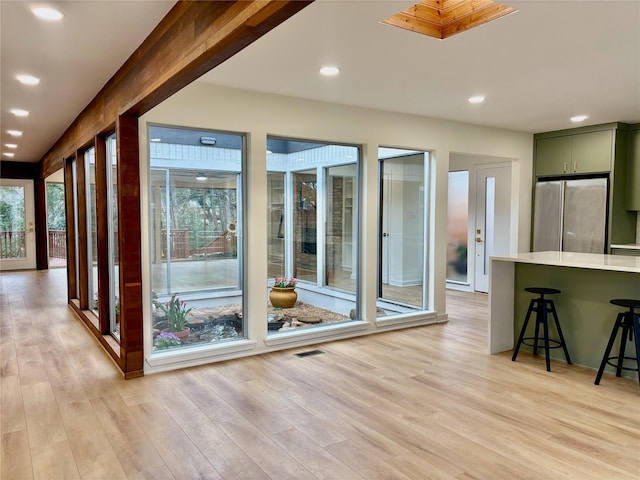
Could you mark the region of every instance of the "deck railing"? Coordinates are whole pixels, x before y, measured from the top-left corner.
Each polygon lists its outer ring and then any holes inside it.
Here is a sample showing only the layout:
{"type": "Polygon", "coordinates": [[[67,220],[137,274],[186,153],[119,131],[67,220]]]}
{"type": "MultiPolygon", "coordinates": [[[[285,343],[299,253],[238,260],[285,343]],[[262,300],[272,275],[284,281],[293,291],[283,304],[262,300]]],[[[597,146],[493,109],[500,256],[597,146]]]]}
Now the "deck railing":
{"type": "MultiPolygon", "coordinates": [[[[190,233],[188,229],[171,229],[169,238],[171,259],[185,259],[189,257],[190,251],[190,233]]],[[[167,231],[163,229],[161,231],[162,253],[163,259],[167,259],[167,231]]]]}
{"type": "Polygon", "coordinates": [[[15,230],[11,231],[0,231],[0,258],[7,259],[25,258],[26,254],[25,245],[26,233],[24,230],[20,231],[15,230]]]}
{"type": "Polygon", "coordinates": [[[49,230],[49,257],[55,258],[67,259],[66,242],[66,231],[62,230],[49,230]]]}
{"type": "MultiPolygon", "coordinates": [[[[186,259],[192,256],[207,256],[213,254],[231,253],[235,249],[236,243],[235,237],[225,232],[200,249],[190,249],[190,232],[186,229],[172,229],[170,237],[171,259],[186,259]]],[[[0,254],[3,259],[25,257],[25,231],[0,231],[0,254]]],[[[66,240],[66,230],[49,230],[49,258],[67,259],[66,240]]],[[[161,230],[161,237],[163,248],[163,258],[166,258],[166,230],[161,230]]],[[[116,252],[114,261],[118,261],[118,252],[116,252]]]]}

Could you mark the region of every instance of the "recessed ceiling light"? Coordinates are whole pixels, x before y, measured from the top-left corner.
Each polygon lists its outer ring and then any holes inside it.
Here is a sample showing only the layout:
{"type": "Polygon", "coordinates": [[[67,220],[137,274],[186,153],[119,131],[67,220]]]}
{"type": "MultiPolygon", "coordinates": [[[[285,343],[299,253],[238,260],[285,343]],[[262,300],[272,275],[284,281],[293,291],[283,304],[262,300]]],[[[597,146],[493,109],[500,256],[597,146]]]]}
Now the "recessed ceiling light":
{"type": "Polygon", "coordinates": [[[151,138],[150,141],[153,142],[161,142],[161,138],[151,138]]]}
{"type": "Polygon", "coordinates": [[[7,157],[14,157],[15,154],[10,152],[3,152],[3,155],[7,157]]]}
{"type": "Polygon", "coordinates": [[[468,99],[469,103],[476,104],[482,103],[485,101],[485,97],[483,96],[473,96],[468,99]]]}
{"type": "Polygon", "coordinates": [[[583,121],[587,119],[589,117],[586,115],[578,115],[570,118],[571,122],[578,123],[583,121]]]}
{"type": "Polygon", "coordinates": [[[10,112],[16,116],[19,117],[25,117],[29,115],[29,112],[25,110],[19,109],[11,109],[10,112]]]}
{"type": "Polygon", "coordinates": [[[16,77],[19,82],[25,85],[35,85],[39,84],[40,80],[40,79],[34,76],[28,75],[17,75],[16,77]]]}
{"type": "Polygon", "coordinates": [[[7,130],[7,133],[12,136],[17,137],[18,137],[22,136],[23,132],[22,131],[14,130],[7,130]]]}
{"type": "Polygon", "coordinates": [[[16,149],[17,148],[17,144],[11,144],[7,143],[6,145],[5,143],[5,147],[12,149],[16,149]]]}
{"type": "Polygon", "coordinates": [[[32,9],[33,14],[39,18],[44,20],[55,21],[61,20],[63,18],[63,14],[59,11],[52,8],[46,7],[37,7],[32,9]]]}
{"type": "Polygon", "coordinates": [[[320,69],[320,74],[324,76],[333,76],[338,75],[340,71],[337,67],[333,66],[325,66],[320,69]]]}

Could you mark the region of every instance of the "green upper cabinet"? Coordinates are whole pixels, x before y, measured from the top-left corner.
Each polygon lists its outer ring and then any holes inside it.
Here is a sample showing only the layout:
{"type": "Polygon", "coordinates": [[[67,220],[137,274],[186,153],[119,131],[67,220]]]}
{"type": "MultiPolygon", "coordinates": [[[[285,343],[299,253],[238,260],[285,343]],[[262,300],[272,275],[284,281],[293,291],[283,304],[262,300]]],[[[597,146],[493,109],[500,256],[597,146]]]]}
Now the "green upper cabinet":
{"type": "Polygon", "coordinates": [[[552,177],[561,178],[572,176],[595,176],[608,179],[609,190],[607,220],[607,244],[635,243],[636,239],[637,214],[635,210],[640,210],[640,124],[631,126],[627,124],[618,122],[605,124],[534,134],[534,174],[533,183],[552,177]]]}
{"type": "Polygon", "coordinates": [[[640,211],[640,124],[638,128],[631,131],[630,146],[629,172],[628,195],[627,199],[628,203],[627,208],[630,210],[640,211]]]}
{"type": "Polygon", "coordinates": [[[598,131],[557,136],[541,137],[536,139],[535,174],[538,177],[595,173],[605,173],[611,170],[613,130],[598,131]]]}
{"type": "Polygon", "coordinates": [[[563,136],[559,137],[545,138],[536,140],[536,153],[535,170],[536,176],[549,176],[565,174],[569,173],[569,167],[571,163],[571,147],[572,137],[568,136],[563,136]]]}

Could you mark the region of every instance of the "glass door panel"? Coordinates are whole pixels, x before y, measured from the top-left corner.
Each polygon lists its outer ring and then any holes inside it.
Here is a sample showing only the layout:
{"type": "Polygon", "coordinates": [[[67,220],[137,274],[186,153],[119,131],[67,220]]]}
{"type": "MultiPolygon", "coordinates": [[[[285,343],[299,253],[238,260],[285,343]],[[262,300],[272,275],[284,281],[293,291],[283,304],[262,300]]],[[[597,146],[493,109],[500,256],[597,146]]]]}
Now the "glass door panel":
{"type": "Polygon", "coordinates": [[[297,279],[317,283],[317,277],[317,178],[316,169],[293,173],[294,195],[295,193],[293,223],[294,245],[294,275],[297,279]]]}
{"type": "Polygon", "coordinates": [[[325,281],[328,286],[355,293],[356,289],[356,228],[355,203],[357,198],[356,193],[356,174],[357,168],[355,164],[326,168],[326,239],[325,244],[326,254],[326,277],[325,281]]]}
{"type": "Polygon", "coordinates": [[[36,267],[35,248],[34,200],[33,180],[20,180],[0,179],[0,270],[32,269],[36,267]]]}
{"type": "Polygon", "coordinates": [[[469,198],[469,171],[449,171],[448,196],[447,250],[447,261],[446,278],[448,282],[468,284],[467,274],[468,270],[468,220],[469,198]]]}
{"type": "Polygon", "coordinates": [[[425,181],[427,170],[426,162],[428,154],[421,152],[408,152],[404,150],[380,149],[380,156],[385,155],[380,161],[380,209],[381,215],[379,231],[379,283],[378,316],[403,313],[426,309],[426,262],[428,249],[426,242],[426,209],[425,181]]]}
{"type": "Polygon", "coordinates": [[[285,174],[280,172],[268,172],[267,177],[268,186],[267,193],[268,197],[267,202],[267,231],[268,243],[267,247],[268,277],[272,278],[285,276],[285,198],[284,188],[285,186],[285,174]]]}

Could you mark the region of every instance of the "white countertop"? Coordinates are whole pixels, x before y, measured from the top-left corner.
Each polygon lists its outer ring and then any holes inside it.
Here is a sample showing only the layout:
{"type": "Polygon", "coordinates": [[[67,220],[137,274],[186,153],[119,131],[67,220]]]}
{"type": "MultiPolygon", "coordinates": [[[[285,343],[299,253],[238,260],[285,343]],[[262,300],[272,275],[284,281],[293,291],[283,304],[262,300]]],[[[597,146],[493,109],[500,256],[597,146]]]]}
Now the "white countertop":
{"type": "Polygon", "coordinates": [[[640,244],[613,244],[609,246],[612,248],[619,249],[639,250],[640,250],[640,244]]]}
{"type": "Polygon", "coordinates": [[[586,253],[548,251],[544,252],[530,252],[491,257],[491,260],[518,263],[525,263],[565,267],[582,268],[600,270],[640,273],[640,257],[617,255],[613,255],[586,253]]]}

